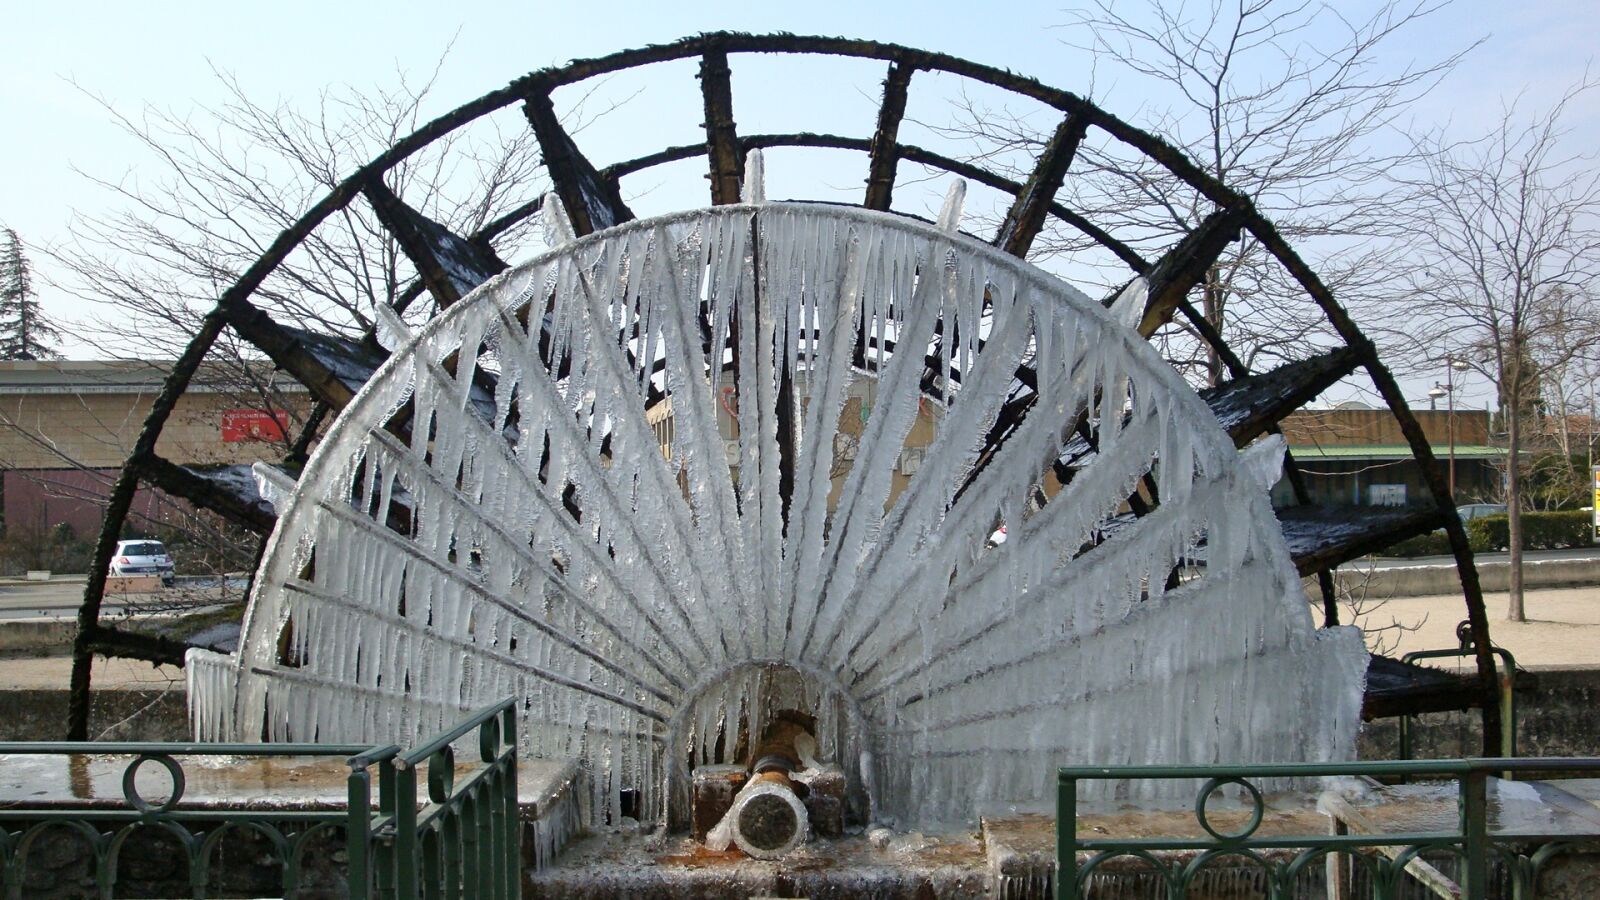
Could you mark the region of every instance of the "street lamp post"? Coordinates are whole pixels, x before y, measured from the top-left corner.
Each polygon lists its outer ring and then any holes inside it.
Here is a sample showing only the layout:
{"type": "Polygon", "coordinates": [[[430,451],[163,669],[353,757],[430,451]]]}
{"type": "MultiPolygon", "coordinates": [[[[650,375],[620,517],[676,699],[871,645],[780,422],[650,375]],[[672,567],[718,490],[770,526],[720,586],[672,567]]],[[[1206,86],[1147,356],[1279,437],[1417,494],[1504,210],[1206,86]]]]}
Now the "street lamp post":
{"type": "Polygon", "coordinates": [[[1447,378],[1445,390],[1448,398],[1447,427],[1449,439],[1449,457],[1448,480],[1449,491],[1454,504],[1456,493],[1456,476],[1455,453],[1456,445],[1454,427],[1454,397],[1455,391],[1454,374],[1459,371],[1464,371],[1470,367],[1465,361],[1447,354],[1446,359],[1446,372],[1447,378]]]}

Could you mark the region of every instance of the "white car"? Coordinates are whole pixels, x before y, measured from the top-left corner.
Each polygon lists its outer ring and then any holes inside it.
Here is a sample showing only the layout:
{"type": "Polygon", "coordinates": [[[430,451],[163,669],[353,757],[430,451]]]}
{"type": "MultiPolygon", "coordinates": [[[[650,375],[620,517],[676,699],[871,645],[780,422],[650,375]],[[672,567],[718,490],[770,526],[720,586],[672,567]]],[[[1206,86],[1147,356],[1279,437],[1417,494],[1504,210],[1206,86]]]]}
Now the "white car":
{"type": "Polygon", "coordinates": [[[158,541],[143,539],[119,541],[108,571],[112,576],[154,574],[159,576],[166,585],[174,582],[175,565],[163,544],[158,541]]]}
{"type": "Polygon", "coordinates": [[[1463,522],[1477,518],[1507,514],[1507,508],[1506,504],[1486,503],[1474,503],[1457,507],[1457,513],[1463,522]]]}

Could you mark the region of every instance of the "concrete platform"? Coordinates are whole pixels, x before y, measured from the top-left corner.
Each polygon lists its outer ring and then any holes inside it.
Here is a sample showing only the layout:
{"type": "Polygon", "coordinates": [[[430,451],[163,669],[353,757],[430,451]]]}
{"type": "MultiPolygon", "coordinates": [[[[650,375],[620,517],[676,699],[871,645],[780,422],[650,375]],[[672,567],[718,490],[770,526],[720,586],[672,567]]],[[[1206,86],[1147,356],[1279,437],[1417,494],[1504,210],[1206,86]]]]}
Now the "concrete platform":
{"type": "MultiPolygon", "coordinates": [[[[1041,900],[1050,896],[1055,867],[1055,817],[1045,815],[984,818],[980,825],[988,866],[994,877],[994,897],[1000,900],[1041,900]]],[[[1117,810],[1080,814],[1077,827],[1080,835],[1124,839],[1155,838],[1159,837],[1209,839],[1190,809],[1169,811],[1117,810]]],[[[1308,794],[1267,795],[1266,810],[1256,836],[1326,834],[1331,820],[1316,809],[1316,798],[1308,794]]],[[[1164,886],[1141,860],[1124,858],[1105,863],[1091,884],[1118,897],[1165,897],[1164,886]]],[[[1266,888],[1253,867],[1221,864],[1209,868],[1195,881],[1193,896],[1211,898],[1253,897],[1266,888]]],[[[1243,808],[1219,808],[1215,803],[1208,811],[1208,819],[1222,831],[1240,830],[1249,816],[1243,808]]],[[[1308,873],[1296,887],[1310,897],[1323,888],[1321,870],[1308,873]]],[[[1192,850],[1160,853],[1162,858],[1180,866],[1200,855],[1192,850]]],[[[1285,854],[1266,851],[1261,856],[1274,860],[1285,854]]]]}
{"type": "MultiPolygon", "coordinates": [[[[616,897],[707,898],[783,897],[788,898],[996,898],[1000,900],[1043,900],[1050,897],[1055,867],[1055,820],[1046,814],[983,818],[978,833],[897,834],[887,847],[874,847],[863,835],[810,843],[780,862],[756,861],[736,851],[715,852],[682,835],[598,834],[579,839],[552,866],[525,876],[524,897],[594,899],[616,897]]],[[[1537,835],[1595,845],[1554,858],[1546,869],[1534,898],[1565,900],[1600,897],[1600,779],[1558,782],[1501,782],[1491,794],[1491,833],[1537,835]]],[[[1354,809],[1352,832],[1451,831],[1457,826],[1455,786],[1368,784],[1360,790],[1314,791],[1269,795],[1257,838],[1322,835],[1334,828],[1329,797],[1354,809]]],[[[1125,808],[1086,811],[1077,822],[1081,834],[1120,838],[1207,838],[1191,810],[1153,811],[1125,808]]],[[[1258,865],[1225,859],[1201,871],[1189,895],[1214,900],[1240,900],[1265,896],[1270,886],[1258,865]]],[[[1168,888],[1161,876],[1137,858],[1108,861],[1090,882],[1095,896],[1165,899],[1168,888]]],[[[1450,863],[1430,856],[1444,871],[1422,860],[1409,868],[1410,878],[1398,895],[1409,900],[1451,896],[1450,863]]],[[[1330,867],[1320,862],[1303,870],[1290,889],[1292,898],[1323,900],[1331,896],[1368,896],[1364,872],[1344,885],[1355,893],[1329,894],[1330,867]]],[[[1233,831],[1245,824],[1249,811],[1238,803],[1212,805],[1207,817],[1218,830],[1233,831]]],[[[1158,853],[1166,865],[1182,868],[1200,854],[1196,850],[1158,853]]],[[[1298,850],[1263,850],[1259,856],[1272,861],[1292,860],[1298,850]]]]}

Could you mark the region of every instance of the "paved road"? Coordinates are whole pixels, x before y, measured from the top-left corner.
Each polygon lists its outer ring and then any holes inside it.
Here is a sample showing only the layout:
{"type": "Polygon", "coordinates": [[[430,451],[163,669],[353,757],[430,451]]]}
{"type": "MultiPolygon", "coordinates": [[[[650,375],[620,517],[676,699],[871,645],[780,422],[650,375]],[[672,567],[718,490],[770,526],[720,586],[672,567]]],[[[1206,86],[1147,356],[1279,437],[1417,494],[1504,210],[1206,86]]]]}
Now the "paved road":
{"type": "MultiPolygon", "coordinates": [[[[85,582],[84,576],[51,578],[48,582],[33,582],[20,579],[0,579],[0,620],[20,618],[49,617],[73,617],[81,603],[85,582]]],[[[214,581],[184,584],[157,592],[107,596],[102,610],[113,613],[130,608],[144,609],[212,605],[225,598],[238,598],[241,586],[231,582],[225,590],[219,582],[214,581]]]]}
{"type": "MultiPolygon", "coordinates": [[[[1546,550],[1524,551],[1524,562],[1546,560],[1589,559],[1600,559],[1600,547],[1558,550],[1546,550]]],[[[1375,568],[1382,568],[1431,565],[1454,565],[1453,556],[1443,555],[1400,559],[1396,558],[1383,558],[1358,561],[1363,564],[1370,561],[1375,568]]],[[[1479,562],[1506,562],[1510,558],[1507,552],[1477,553],[1474,558],[1479,562]]]]}

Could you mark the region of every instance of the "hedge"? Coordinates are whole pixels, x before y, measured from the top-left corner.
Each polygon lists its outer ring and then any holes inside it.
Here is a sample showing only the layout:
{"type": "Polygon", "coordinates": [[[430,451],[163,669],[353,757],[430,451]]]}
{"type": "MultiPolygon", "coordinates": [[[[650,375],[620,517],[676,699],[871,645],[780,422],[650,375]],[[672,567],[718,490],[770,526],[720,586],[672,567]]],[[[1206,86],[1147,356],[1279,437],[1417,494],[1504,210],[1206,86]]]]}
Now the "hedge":
{"type": "MultiPolygon", "coordinates": [[[[1584,510],[1568,510],[1549,512],[1523,512],[1522,517],[1522,545],[1524,549],[1556,549],[1591,546],[1595,544],[1592,512],[1584,510]]],[[[1473,519],[1466,523],[1469,539],[1475,551],[1496,550],[1509,546],[1509,520],[1507,516],[1499,515],[1473,519]]]]}
{"type": "MultiPolygon", "coordinates": [[[[1566,510],[1550,512],[1523,512],[1523,549],[1560,549],[1595,545],[1592,512],[1584,510],[1566,510]]],[[[1497,551],[1509,546],[1509,521],[1506,515],[1475,518],[1465,523],[1470,545],[1474,553],[1497,551]]],[[[1448,555],[1451,551],[1447,536],[1442,529],[1413,537],[1382,550],[1378,555],[1393,557],[1448,555]]]]}
{"type": "Polygon", "coordinates": [[[1449,555],[1452,551],[1446,533],[1441,530],[1415,536],[1378,551],[1376,555],[1387,557],[1411,557],[1449,555]]]}

